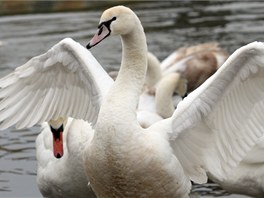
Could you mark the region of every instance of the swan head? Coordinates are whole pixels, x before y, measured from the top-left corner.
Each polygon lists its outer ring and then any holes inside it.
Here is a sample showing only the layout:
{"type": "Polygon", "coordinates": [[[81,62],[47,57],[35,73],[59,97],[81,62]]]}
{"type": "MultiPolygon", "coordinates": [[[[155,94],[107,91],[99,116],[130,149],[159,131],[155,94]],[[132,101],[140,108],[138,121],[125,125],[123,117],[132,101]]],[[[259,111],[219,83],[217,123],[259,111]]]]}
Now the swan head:
{"type": "Polygon", "coordinates": [[[124,6],[115,6],[104,11],[100,19],[97,32],[91,40],[86,47],[89,49],[94,46],[96,45],[106,38],[111,35],[123,35],[127,34],[132,31],[132,30],[135,25],[137,20],[134,19],[137,18],[137,17],[131,9],[124,6]]]}
{"type": "Polygon", "coordinates": [[[63,132],[67,122],[67,118],[65,118],[59,117],[58,119],[54,120],[53,119],[48,122],[53,136],[53,152],[55,157],[57,158],[61,158],[63,155],[63,132]]]}

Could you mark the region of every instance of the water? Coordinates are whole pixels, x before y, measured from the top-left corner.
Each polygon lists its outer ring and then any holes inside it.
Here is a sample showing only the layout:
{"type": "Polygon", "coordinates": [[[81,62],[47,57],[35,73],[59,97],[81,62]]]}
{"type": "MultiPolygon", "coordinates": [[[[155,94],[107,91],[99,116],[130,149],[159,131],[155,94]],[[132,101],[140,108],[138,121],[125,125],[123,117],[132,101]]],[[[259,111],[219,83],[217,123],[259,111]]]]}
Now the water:
{"type": "MultiPolygon", "coordinates": [[[[200,2],[161,2],[139,2],[130,4],[141,19],[146,32],[149,49],[161,60],[177,48],[184,45],[188,45],[210,41],[218,41],[222,47],[231,53],[237,48],[255,40],[264,41],[263,26],[264,28],[264,3],[260,2],[218,2],[214,1],[200,2]]],[[[4,76],[17,67],[23,64],[32,57],[45,52],[56,43],[66,37],[71,37],[85,46],[96,30],[101,12],[103,10],[92,10],[92,11],[73,13],[41,14],[0,17],[0,77],[4,76]]],[[[16,130],[13,128],[0,132],[0,197],[41,197],[36,184],[35,138],[39,132],[39,127],[37,126],[30,129],[20,130],[16,130]]],[[[119,38],[111,38],[100,44],[100,47],[91,50],[94,55],[105,68],[108,71],[113,70],[117,70],[120,64],[121,54],[121,47],[119,38]]],[[[243,197],[239,195],[228,195],[213,184],[202,186],[195,186],[193,191],[204,197],[210,196],[231,197],[243,197]]]]}

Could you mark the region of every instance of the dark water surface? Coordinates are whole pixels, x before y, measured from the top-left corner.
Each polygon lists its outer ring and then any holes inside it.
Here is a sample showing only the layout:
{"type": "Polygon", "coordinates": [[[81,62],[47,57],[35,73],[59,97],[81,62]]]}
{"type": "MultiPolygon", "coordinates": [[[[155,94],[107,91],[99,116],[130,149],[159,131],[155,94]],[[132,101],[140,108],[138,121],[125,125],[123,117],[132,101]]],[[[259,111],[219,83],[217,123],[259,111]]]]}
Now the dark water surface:
{"type": "MultiPolygon", "coordinates": [[[[175,49],[182,46],[211,41],[218,41],[222,47],[231,53],[237,48],[255,40],[264,41],[264,3],[260,2],[224,2],[214,1],[192,2],[188,1],[164,2],[158,1],[156,2],[141,2],[131,3],[130,6],[139,16],[145,29],[147,37],[149,49],[161,60],[167,56],[175,49]]],[[[2,77],[27,61],[32,57],[44,53],[52,46],[61,40],[66,37],[70,37],[84,45],[89,41],[96,30],[102,9],[85,12],[25,15],[0,17],[0,77],[2,77]]],[[[30,129],[20,130],[16,130],[12,128],[4,131],[0,131],[0,197],[39,197],[41,196],[36,185],[36,172],[35,143],[36,136],[39,132],[39,127],[37,126],[30,129]]],[[[113,69],[117,70],[120,64],[121,54],[121,47],[119,38],[111,38],[102,43],[100,47],[91,50],[94,55],[105,68],[108,72],[113,69]]],[[[233,197],[243,197],[239,195],[227,196],[224,192],[218,189],[214,184],[202,186],[195,186],[193,191],[204,197],[208,196],[233,197]]]]}

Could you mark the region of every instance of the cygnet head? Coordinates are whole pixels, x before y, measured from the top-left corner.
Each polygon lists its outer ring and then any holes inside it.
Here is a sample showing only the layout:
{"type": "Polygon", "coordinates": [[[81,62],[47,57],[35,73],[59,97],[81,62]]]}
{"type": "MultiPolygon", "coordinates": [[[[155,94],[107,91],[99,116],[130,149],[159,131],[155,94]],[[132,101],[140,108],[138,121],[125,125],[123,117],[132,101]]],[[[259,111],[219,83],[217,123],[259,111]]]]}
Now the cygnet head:
{"type": "Polygon", "coordinates": [[[127,34],[132,31],[137,21],[140,21],[138,20],[134,20],[138,18],[137,17],[132,10],[124,6],[115,6],[104,11],[100,19],[100,20],[97,33],[95,35],[86,47],[89,49],[94,46],[101,42],[104,39],[111,35],[123,35],[127,34]]]}

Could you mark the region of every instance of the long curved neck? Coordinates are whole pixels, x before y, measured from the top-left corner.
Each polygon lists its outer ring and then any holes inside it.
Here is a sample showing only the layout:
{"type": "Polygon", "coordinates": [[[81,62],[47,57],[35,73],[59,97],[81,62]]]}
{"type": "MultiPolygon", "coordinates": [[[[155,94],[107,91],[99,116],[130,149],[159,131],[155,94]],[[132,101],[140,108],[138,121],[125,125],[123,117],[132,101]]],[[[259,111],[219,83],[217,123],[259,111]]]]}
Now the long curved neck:
{"type": "Polygon", "coordinates": [[[172,73],[163,77],[158,84],[156,88],[156,92],[155,103],[156,112],[162,117],[164,118],[168,118],[171,117],[174,111],[174,107],[172,98],[173,94],[177,89],[180,85],[180,74],[178,73],[172,73]]]}
{"type": "Polygon", "coordinates": [[[131,32],[127,34],[121,36],[122,42],[122,59],[120,71],[114,84],[110,90],[108,94],[106,102],[113,110],[116,108],[125,115],[127,119],[134,119],[129,121],[136,120],[136,110],[139,98],[144,82],[147,66],[147,47],[145,35],[143,28],[139,20],[137,19],[136,24],[131,32]]]}

